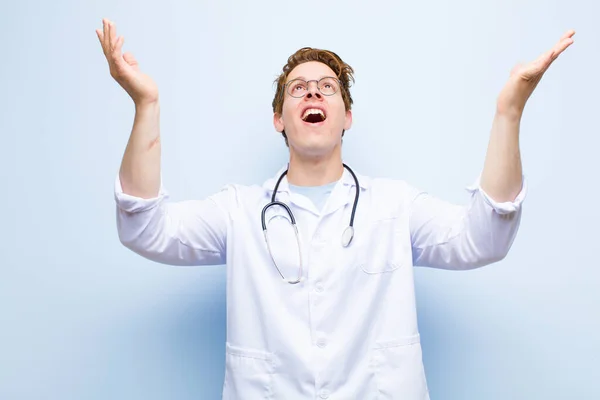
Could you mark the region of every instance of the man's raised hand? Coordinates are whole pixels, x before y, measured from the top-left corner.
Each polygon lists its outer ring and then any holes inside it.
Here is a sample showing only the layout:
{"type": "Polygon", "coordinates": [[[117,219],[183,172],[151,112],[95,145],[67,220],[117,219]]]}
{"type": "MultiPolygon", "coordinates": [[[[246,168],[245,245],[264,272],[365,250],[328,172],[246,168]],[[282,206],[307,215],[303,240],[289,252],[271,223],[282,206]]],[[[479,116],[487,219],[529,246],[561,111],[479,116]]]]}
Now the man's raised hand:
{"type": "Polygon", "coordinates": [[[123,54],[122,49],[124,40],[123,36],[117,36],[115,23],[103,18],[103,29],[97,29],[96,32],[108,63],[111,76],[120,84],[133,100],[136,106],[140,106],[158,101],[158,88],[154,81],[147,75],[141,72],[137,61],[131,53],[127,52],[123,54]]]}

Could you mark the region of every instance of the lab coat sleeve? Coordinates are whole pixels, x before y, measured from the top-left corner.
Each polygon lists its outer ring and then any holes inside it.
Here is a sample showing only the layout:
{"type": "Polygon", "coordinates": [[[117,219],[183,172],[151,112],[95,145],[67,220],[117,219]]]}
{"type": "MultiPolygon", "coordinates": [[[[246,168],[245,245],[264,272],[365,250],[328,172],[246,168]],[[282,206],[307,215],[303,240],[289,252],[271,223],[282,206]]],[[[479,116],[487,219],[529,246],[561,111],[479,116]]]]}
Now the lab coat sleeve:
{"type": "Polygon", "coordinates": [[[495,202],[481,187],[478,179],[475,184],[466,188],[471,195],[466,205],[452,204],[441,200],[425,192],[410,188],[409,219],[414,265],[445,269],[462,270],[476,268],[502,260],[506,256],[514,241],[520,224],[523,203],[527,190],[527,184],[524,177],[521,191],[512,202],[495,202]]]}
{"type": "Polygon", "coordinates": [[[114,191],[116,203],[116,214],[118,237],[122,244],[139,255],[156,262],[173,265],[207,265],[224,264],[226,260],[226,237],[228,222],[228,206],[232,188],[225,188],[220,192],[205,199],[176,202],[169,201],[169,195],[162,184],[157,197],[145,199],[129,195],[123,192],[120,181],[117,175],[114,191]]]}

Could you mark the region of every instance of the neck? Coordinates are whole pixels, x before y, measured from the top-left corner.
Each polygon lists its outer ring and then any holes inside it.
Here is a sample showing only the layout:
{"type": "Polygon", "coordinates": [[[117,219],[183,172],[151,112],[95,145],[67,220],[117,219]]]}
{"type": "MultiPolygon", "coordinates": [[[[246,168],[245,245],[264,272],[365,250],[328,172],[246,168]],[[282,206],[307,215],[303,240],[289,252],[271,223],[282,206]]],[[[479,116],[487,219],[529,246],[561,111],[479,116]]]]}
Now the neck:
{"type": "Polygon", "coordinates": [[[336,181],[341,178],[344,169],[341,158],[341,154],[337,153],[325,158],[303,158],[290,151],[290,159],[287,177],[288,182],[293,185],[300,186],[316,186],[325,185],[336,181]]]}

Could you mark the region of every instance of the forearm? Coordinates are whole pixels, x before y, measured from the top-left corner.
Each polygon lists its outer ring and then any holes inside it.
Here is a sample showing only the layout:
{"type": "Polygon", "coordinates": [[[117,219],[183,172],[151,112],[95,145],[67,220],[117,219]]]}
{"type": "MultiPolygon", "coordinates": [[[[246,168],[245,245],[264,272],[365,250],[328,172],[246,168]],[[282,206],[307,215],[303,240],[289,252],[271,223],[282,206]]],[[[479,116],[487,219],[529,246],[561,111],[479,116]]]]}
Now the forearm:
{"type": "Polygon", "coordinates": [[[136,105],[136,111],[132,130],[122,161],[119,173],[123,192],[130,195],[143,198],[157,197],[160,187],[160,169],[161,151],[159,122],[160,118],[160,106],[158,101],[141,105],[136,105]]]}
{"type": "Polygon", "coordinates": [[[530,63],[517,65],[511,72],[509,79],[498,97],[496,115],[494,120],[486,157],[480,183],[481,187],[495,202],[512,202],[522,189],[522,168],[519,144],[519,137],[520,123],[526,103],[551,63],[573,42],[574,30],[566,32],[555,46],[530,63]]]}
{"type": "Polygon", "coordinates": [[[483,190],[493,199],[498,202],[509,202],[513,201],[522,189],[522,167],[519,143],[519,138],[520,124],[522,113],[518,112],[509,112],[499,109],[494,118],[485,161],[480,183],[483,190]]]}

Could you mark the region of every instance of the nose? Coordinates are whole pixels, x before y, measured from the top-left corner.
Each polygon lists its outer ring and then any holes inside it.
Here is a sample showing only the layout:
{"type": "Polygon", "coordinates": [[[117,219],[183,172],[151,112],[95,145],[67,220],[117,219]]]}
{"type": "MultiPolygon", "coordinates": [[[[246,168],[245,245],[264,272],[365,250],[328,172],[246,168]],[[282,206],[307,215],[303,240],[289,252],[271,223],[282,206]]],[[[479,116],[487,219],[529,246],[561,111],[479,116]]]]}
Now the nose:
{"type": "Polygon", "coordinates": [[[308,87],[307,92],[305,96],[306,99],[310,99],[313,97],[317,97],[315,98],[320,99],[322,98],[322,94],[320,92],[318,88],[318,82],[316,81],[309,81],[308,83],[308,87]]]}

